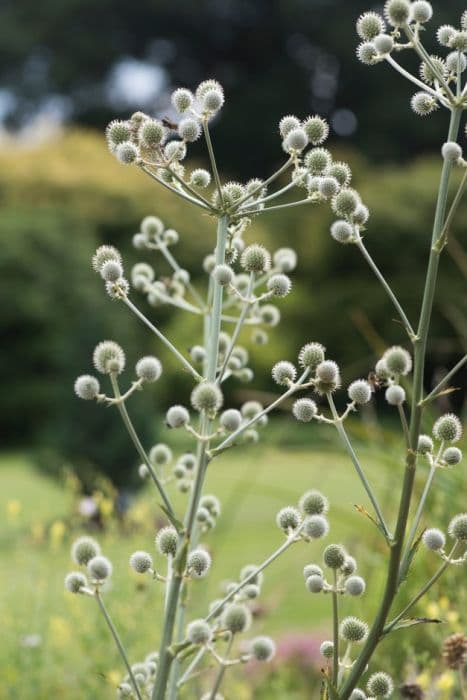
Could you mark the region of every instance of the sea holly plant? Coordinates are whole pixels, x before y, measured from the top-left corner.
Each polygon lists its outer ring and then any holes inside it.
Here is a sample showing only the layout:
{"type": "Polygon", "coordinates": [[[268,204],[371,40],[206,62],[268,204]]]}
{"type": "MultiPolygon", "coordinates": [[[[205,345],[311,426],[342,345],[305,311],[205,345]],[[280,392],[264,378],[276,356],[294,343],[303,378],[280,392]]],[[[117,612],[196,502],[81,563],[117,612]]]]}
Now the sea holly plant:
{"type": "Polygon", "coordinates": [[[420,37],[433,12],[427,1],[388,0],[383,17],[371,11],[357,19],[358,57],[367,65],[386,62],[419,88],[410,105],[421,117],[441,107],[450,114],[448,133],[441,150],[441,174],[419,319],[411,322],[363,241],[370,212],[351,183],[352,170],[323,147],[330,129],[320,116],[281,118],[277,132],[285,155],[283,164],[267,179],[224,183],[219,173],[211,137],[211,124],[224,105],[224,91],[216,80],[203,81],[194,92],[178,87],[171,97],[180,121],[176,124],[138,112],[125,121],[114,121],[107,128],[108,147],[121,163],[134,166],[189,205],[200,209],[216,223],[216,236],[202,263],[207,285],[197,285],[175,259],[179,234],[153,215],[144,218],[132,244],[146,256],[156,255],[159,276],[147,259],[137,263],[126,278],[121,254],[111,245],[100,246],[92,260],[94,270],[102,277],[108,295],[128,308],[171,353],[193,386],[168,409],[164,420],[171,429],[185,431],[194,449],[175,458],[169,445],[143,446],[127,410],[132,395],[158,381],[164,371],[158,357],[146,356],[137,361],[130,387],[120,388],[126,362],[124,350],[114,340],[103,340],[94,349],[93,362],[106,387],[93,375],[81,375],[74,384],[77,396],[117,409],[140,460],[139,476],[153,482],[157,502],[168,522],[154,536],[154,547],[132,553],[128,565],[160,587],[164,613],[160,626],[158,649],[149,648],[145,660],[131,660],[104,602],[113,567],[92,538],[82,537],[73,544],[72,558],[79,569],[65,576],[66,589],[96,599],[127,670],[116,692],[122,698],[173,700],[202,686],[202,700],[219,700],[228,669],[254,661],[268,662],[276,648],[271,638],[251,635],[252,605],[261,593],[264,571],[292,546],[311,547],[303,573],[308,592],[329,597],[332,622],[329,639],[322,644],[323,670],[321,697],[329,700],[391,698],[395,683],[385,669],[373,668],[372,658],[379,644],[391,633],[428,621],[412,617],[414,606],[448,568],[466,562],[467,514],[454,514],[445,532],[437,527],[424,528],[425,504],[438,470],[455,469],[463,457],[457,446],[463,428],[456,414],[443,414],[430,427],[424,414],[425,407],[450,390],[449,381],[467,360],[465,355],[430,392],[424,386],[426,350],[440,258],[467,179],[467,164],[458,141],[462,113],[467,106],[467,86],[462,76],[467,65],[467,11],[456,26],[444,25],[437,30],[438,41],[447,52],[445,59],[427,54],[420,37]],[[352,599],[366,594],[366,582],[357,572],[357,563],[342,543],[330,543],[318,552],[315,541],[329,536],[328,501],[315,485],[276,514],[278,545],[272,552],[258,552],[258,563],[246,564],[225,586],[200,619],[191,619],[188,594],[194,582],[216,571],[208,548],[209,534],[223,514],[219,498],[205,491],[205,479],[213,460],[221,465],[224,450],[257,443],[270,412],[289,397],[294,397],[292,415],[308,431],[318,422],[337,432],[370,507],[360,507],[377,528],[387,549],[387,572],[375,618],[363,621],[351,614],[352,599]],[[272,376],[279,388],[278,397],[266,406],[249,400],[239,408],[224,405],[225,386],[234,382],[254,382],[253,363],[241,340],[248,333],[256,345],[268,342],[280,320],[279,302],[292,291],[291,275],[298,261],[294,250],[281,247],[272,254],[263,246],[247,240],[251,221],[270,212],[294,206],[329,206],[336,217],[329,231],[336,243],[357,248],[383,287],[400,320],[400,344],[389,347],[375,362],[368,379],[355,378],[341,400],[341,368],[316,339],[306,339],[294,362],[284,358],[272,367],[272,376]],[[378,390],[400,421],[405,453],[395,523],[381,506],[345,427],[346,419],[372,400],[378,390]],[[157,311],[162,304],[199,318],[199,336],[188,352],[176,347],[158,326],[157,311]],[[420,556],[439,557],[439,568],[403,608],[398,598],[401,587],[420,556]],[[205,138],[208,168],[185,166],[191,142],[205,138]],[[393,56],[414,50],[421,60],[420,77],[410,74],[393,56]],[[448,203],[450,177],[455,169],[464,171],[458,190],[448,203]],[[173,507],[174,488],[186,495],[184,513],[173,507]],[[133,299],[138,293],[145,296],[150,309],[147,316],[133,299]],[[419,499],[414,489],[417,470],[425,481],[419,499]],[[347,597],[346,616],[340,615],[341,599],[347,597]]]}

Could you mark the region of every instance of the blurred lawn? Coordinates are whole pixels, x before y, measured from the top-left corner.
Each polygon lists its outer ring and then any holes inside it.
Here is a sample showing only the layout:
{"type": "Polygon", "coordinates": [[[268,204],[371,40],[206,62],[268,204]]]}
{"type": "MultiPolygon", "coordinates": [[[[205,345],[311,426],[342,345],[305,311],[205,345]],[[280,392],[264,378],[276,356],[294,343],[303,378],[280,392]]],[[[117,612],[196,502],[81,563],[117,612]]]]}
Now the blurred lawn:
{"type": "MultiPolygon", "coordinates": [[[[0,698],[28,700],[76,700],[89,697],[114,698],[114,688],[120,678],[121,664],[92,600],[63,593],[63,575],[70,569],[69,546],[76,533],[69,533],[65,524],[72,508],[71,495],[54,482],[44,478],[20,455],[4,455],[0,460],[0,513],[7,518],[0,544],[2,597],[0,604],[2,634],[0,698]],[[30,635],[40,635],[39,646],[29,646],[35,639],[30,635]]],[[[308,488],[320,488],[331,500],[331,533],[327,541],[344,541],[350,552],[361,559],[361,571],[367,578],[370,592],[361,600],[342,601],[342,613],[370,617],[379,576],[384,545],[374,526],[352,508],[355,503],[367,503],[347,458],[334,444],[317,446],[312,451],[292,446],[258,446],[250,450],[228,452],[212,464],[207,481],[207,492],[216,493],[222,500],[223,512],[216,529],[205,539],[213,555],[214,565],[207,582],[194,583],[192,591],[192,615],[204,614],[209,600],[218,596],[220,582],[237,576],[242,564],[261,561],[283,541],[274,521],[275,514],[283,505],[295,503],[300,494],[308,488]]],[[[116,522],[98,538],[115,568],[112,590],[106,594],[106,601],[134,662],[156,646],[160,628],[162,588],[131,572],[126,562],[134,549],[154,550],[152,543],[156,513],[149,490],[140,495],[133,508],[146,523],[138,532],[124,533],[116,522]]],[[[323,543],[297,544],[267,571],[261,602],[269,613],[255,623],[254,633],[262,632],[275,635],[299,629],[326,635],[330,600],[306,593],[301,572],[305,563],[320,560],[323,543]]],[[[393,511],[394,476],[402,470],[400,444],[391,441],[378,457],[375,448],[358,448],[372,483],[389,512],[393,511]]],[[[287,438],[287,426],[280,422],[274,428],[277,443],[287,438]]]]}

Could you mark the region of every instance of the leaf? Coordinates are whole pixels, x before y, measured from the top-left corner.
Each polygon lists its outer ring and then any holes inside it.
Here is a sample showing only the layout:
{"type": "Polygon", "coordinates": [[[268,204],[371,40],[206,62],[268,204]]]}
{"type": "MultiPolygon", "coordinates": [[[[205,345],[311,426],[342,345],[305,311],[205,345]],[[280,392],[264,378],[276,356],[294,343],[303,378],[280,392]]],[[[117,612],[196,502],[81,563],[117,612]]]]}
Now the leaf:
{"type": "Polygon", "coordinates": [[[425,530],[424,528],[416,539],[415,539],[407,557],[407,560],[404,566],[401,570],[399,574],[399,585],[405,581],[412,562],[419,548],[425,530]]]}
{"type": "Polygon", "coordinates": [[[170,522],[175,528],[180,535],[183,532],[184,528],[183,524],[173,515],[164,504],[159,504],[160,507],[170,522]]]}
{"type": "Polygon", "coordinates": [[[403,629],[411,627],[422,624],[439,624],[443,623],[443,620],[432,618],[428,618],[425,617],[421,618],[409,618],[400,620],[391,630],[391,632],[399,629],[403,629]]]}
{"type": "Polygon", "coordinates": [[[384,532],[381,526],[376,520],[362,505],[354,504],[355,509],[361,514],[367,517],[378,529],[383,535],[386,540],[387,540],[386,534],[384,532]]]}

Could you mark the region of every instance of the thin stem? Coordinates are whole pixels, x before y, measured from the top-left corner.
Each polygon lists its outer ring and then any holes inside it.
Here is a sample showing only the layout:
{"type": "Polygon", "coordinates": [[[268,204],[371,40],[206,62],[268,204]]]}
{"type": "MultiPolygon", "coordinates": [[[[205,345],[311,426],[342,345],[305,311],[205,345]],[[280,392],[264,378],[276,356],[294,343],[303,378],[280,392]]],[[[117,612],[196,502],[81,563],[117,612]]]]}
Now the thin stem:
{"type": "Polygon", "coordinates": [[[465,171],[445,221],[442,232],[436,245],[438,250],[441,250],[448,241],[449,230],[462,198],[467,181],[467,167],[465,167],[465,171]]]}
{"type": "MultiPolygon", "coordinates": [[[[225,663],[222,663],[218,671],[216,679],[212,690],[209,696],[209,700],[216,700],[217,691],[219,690],[225,674],[227,666],[225,663]]],[[[225,659],[227,659],[230,653],[235,635],[231,635],[225,652],[225,659]]]]}
{"type": "Polygon", "coordinates": [[[212,170],[219,196],[219,200],[223,208],[224,202],[221,183],[216,161],[213,148],[207,119],[203,119],[202,122],[203,130],[207,147],[212,170]]]}
{"type": "Polygon", "coordinates": [[[407,422],[404,406],[401,404],[398,405],[398,410],[402,427],[406,445],[407,448],[410,448],[410,439],[409,428],[407,422]]]}
{"type": "Polygon", "coordinates": [[[242,310],[238,318],[237,323],[231,338],[229,347],[225,355],[224,361],[217,378],[216,382],[221,384],[229,360],[245,320],[245,318],[252,303],[250,299],[252,292],[255,275],[253,271],[250,274],[246,297],[242,310]]]}
{"type": "MultiPolygon", "coordinates": [[[[250,206],[255,205],[261,204],[272,200],[280,196],[291,189],[297,186],[295,182],[292,181],[283,187],[267,196],[253,202],[250,206]]],[[[244,213],[248,213],[248,209],[246,208],[244,213]]]]}
{"type": "Polygon", "coordinates": [[[332,592],[333,627],[333,642],[334,646],[333,653],[333,666],[332,681],[335,687],[337,685],[339,668],[339,618],[338,607],[337,584],[337,574],[335,568],[333,571],[334,580],[334,584],[332,592]]]}
{"type": "Polygon", "coordinates": [[[436,76],[438,80],[445,90],[447,95],[448,99],[454,100],[454,96],[443,76],[438,69],[437,65],[432,60],[430,56],[426,51],[423,45],[419,40],[418,36],[414,34],[409,26],[405,24],[404,29],[407,36],[412,43],[413,47],[420,57],[423,62],[427,63],[432,71],[436,76]]]}
{"type": "Polygon", "coordinates": [[[293,202],[261,208],[256,209],[246,212],[250,215],[251,214],[263,213],[281,209],[283,209],[300,206],[306,204],[312,204],[317,202],[310,197],[293,202]]]}
{"type": "Polygon", "coordinates": [[[256,193],[260,191],[274,181],[294,163],[294,157],[291,156],[285,163],[268,178],[255,188],[248,192],[235,202],[235,207],[237,211],[239,206],[244,202],[249,199],[253,197],[256,193]]]}
{"type": "Polygon", "coordinates": [[[340,419],[331,393],[326,394],[332,415],[334,419],[334,424],[339,435],[348,453],[362,484],[372,504],[378,519],[379,524],[387,540],[390,540],[391,536],[380,507],[376,497],[373,492],[361,466],[357,456],[354,450],[343,425],[340,419]]]}
{"type": "MultiPolygon", "coordinates": [[[[159,235],[155,237],[158,244],[158,248],[162,253],[165,258],[174,271],[180,271],[180,266],[170,251],[167,245],[161,240],[159,235]]],[[[202,309],[206,305],[202,297],[199,293],[194,286],[190,280],[187,285],[189,290],[202,309]]]]}
{"type": "MultiPolygon", "coordinates": [[[[117,406],[125,426],[131,438],[140,457],[146,466],[155,485],[160,495],[169,514],[175,518],[173,507],[167,494],[145,451],[128,414],[124,401],[118,401],[117,406]]],[[[110,377],[113,390],[116,398],[120,400],[121,396],[117,376],[111,372],[110,377]]]]}
{"type": "Polygon", "coordinates": [[[130,664],[125,649],[116,629],[106,608],[98,590],[96,590],[94,596],[97,602],[107,624],[112,635],[118,650],[126,668],[138,700],[142,700],[142,698],[138,685],[136,681],[130,664]]]}
{"type": "MultiPolygon", "coordinates": [[[[207,360],[207,381],[214,381],[217,369],[219,336],[221,326],[221,322],[223,291],[223,286],[218,283],[214,280],[213,289],[213,296],[210,335],[209,343],[210,347],[207,360]]],[[[216,255],[216,265],[220,265],[224,263],[228,231],[228,220],[226,216],[222,216],[218,221],[217,239],[215,255],[216,255]]]]}
{"type": "Polygon", "coordinates": [[[214,212],[215,210],[208,200],[204,197],[187,183],[174,171],[170,167],[166,167],[166,171],[179,182],[181,186],[185,188],[194,198],[196,200],[203,202],[210,210],[214,212]]]}
{"type": "Polygon", "coordinates": [[[450,380],[467,362],[467,353],[461,359],[443,378],[435,387],[421,402],[422,405],[424,405],[435,399],[440,391],[450,380]]]}
{"type": "Polygon", "coordinates": [[[392,57],[391,55],[387,54],[384,58],[390,65],[404,77],[419,87],[425,92],[430,94],[445,104],[445,102],[440,94],[407,71],[396,61],[392,57]]]}
{"type": "Polygon", "coordinates": [[[140,169],[161,185],[173,193],[200,207],[206,211],[210,211],[210,209],[197,199],[196,199],[174,187],[173,187],[166,183],[155,174],[147,167],[143,165],[139,165],[140,169]]]}
{"type": "Polygon", "coordinates": [[[185,368],[198,382],[202,377],[160,330],[150,322],[138,308],[132,303],[128,297],[124,297],[123,301],[136,315],[163,343],[177,358],[185,368]]]}
{"type": "Polygon", "coordinates": [[[403,324],[412,341],[415,336],[415,332],[397,298],[366,248],[360,236],[356,241],[356,245],[382,285],[398,313],[403,324]]]}
{"type": "Polygon", "coordinates": [[[199,650],[193,659],[180,678],[177,683],[177,688],[181,687],[184,684],[188,681],[192,673],[198,664],[204,656],[207,650],[205,646],[202,646],[199,650]]]}

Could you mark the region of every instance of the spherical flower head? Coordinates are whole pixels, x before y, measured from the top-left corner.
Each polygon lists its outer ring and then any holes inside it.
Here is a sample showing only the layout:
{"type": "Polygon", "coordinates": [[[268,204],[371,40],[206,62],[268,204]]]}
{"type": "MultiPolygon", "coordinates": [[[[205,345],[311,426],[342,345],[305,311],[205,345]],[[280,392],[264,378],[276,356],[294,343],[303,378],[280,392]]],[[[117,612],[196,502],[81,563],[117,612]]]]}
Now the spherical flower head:
{"type": "Polygon", "coordinates": [[[363,405],[367,403],[371,400],[372,395],[372,391],[371,386],[367,380],[359,379],[352,382],[348,388],[348,393],[350,400],[359,405],[363,405]]]}
{"type": "Polygon", "coordinates": [[[448,161],[452,162],[456,162],[462,158],[462,150],[461,146],[457,143],[452,141],[449,141],[444,143],[441,150],[443,158],[448,161]]]}
{"type": "Polygon", "coordinates": [[[330,166],[332,162],[332,157],[329,151],[324,148],[314,148],[306,154],[304,161],[304,165],[312,175],[320,176],[324,174],[330,166]]]}
{"type": "Polygon", "coordinates": [[[258,401],[252,400],[244,403],[241,408],[241,413],[243,417],[250,420],[254,418],[263,411],[263,405],[258,401]]]}
{"type": "Polygon", "coordinates": [[[290,248],[284,247],[276,250],[273,256],[274,267],[278,269],[282,272],[289,272],[293,271],[296,267],[297,263],[297,255],[295,251],[290,248]]]}
{"type": "Polygon", "coordinates": [[[329,524],[327,520],[324,516],[320,515],[313,515],[306,518],[303,531],[305,535],[313,539],[319,539],[325,537],[329,532],[329,524]]]}
{"type": "Polygon", "coordinates": [[[434,448],[433,441],[431,437],[427,435],[421,434],[418,439],[417,451],[421,454],[426,455],[424,454],[432,453],[434,448]]]}
{"type": "Polygon", "coordinates": [[[191,358],[195,363],[200,364],[206,359],[206,353],[205,348],[199,345],[196,345],[191,348],[189,352],[191,358]]]}
{"type": "Polygon", "coordinates": [[[291,280],[287,275],[283,274],[273,274],[269,279],[267,283],[267,289],[272,292],[274,296],[281,297],[285,297],[290,293],[292,286],[291,280]]]}
{"type": "Polygon", "coordinates": [[[199,412],[204,411],[211,415],[215,414],[221,407],[223,403],[223,395],[221,390],[218,385],[213,382],[206,381],[196,385],[191,394],[191,402],[193,407],[199,412]]]}
{"type": "Polygon", "coordinates": [[[302,347],[299,353],[298,360],[300,366],[305,369],[308,368],[313,370],[325,359],[325,348],[322,344],[315,342],[311,342],[302,347]]]}
{"type": "Polygon", "coordinates": [[[223,428],[229,432],[233,432],[239,428],[242,422],[242,416],[239,410],[233,409],[228,409],[221,414],[220,419],[220,424],[223,428]]]}
{"type": "Polygon", "coordinates": [[[206,508],[213,517],[218,517],[221,512],[221,505],[219,499],[214,495],[210,494],[206,494],[202,496],[200,502],[200,506],[206,508]]]}
{"type": "Polygon", "coordinates": [[[203,110],[212,114],[216,113],[220,110],[224,103],[224,95],[223,90],[218,87],[213,87],[205,92],[203,96],[202,101],[203,110]]]}
{"type": "Polygon", "coordinates": [[[432,18],[433,14],[433,9],[431,3],[426,0],[415,0],[411,5],[411,19],[418,23],[426,23],[432,18]]]}
{"type": "Polygon", "coordinates": [[[306,587],[310,593],[319,593],[323,591],[324,585],[324,581],[322,577],[316,574],[314,574],[307,578],[305,583],[306,587]]]}
{"type": "Polygon", "coordinates": [[[167,229],[164,233],[163,235],[163,239],[164,243],[168,246],[175,245],[179,240],[179,234],[173,229],[167,229]]]}
{"type": "Polygon", "coordinates": [[[105,287],[107,293],[111,299],[123,299],[128,295],[130,288],[129,282],[125,278],[121,277],[116,282],[108,281],[106,282],[105,287]]]}
{"type": "Polygon", "coordinates": [[[199,578],[206,576],[211,566],[211,558],[208,552],[203,549],[198,548],[190,552],[187,561],[187,566],[192,576],[199,578]]]}
{"type": "Polygon", "coordinates": [[[458,417],[455,414],[449,413],[438,418],[433,427],[433,434],[437,440],[448,442],[458,442],[462,436],[462,424],[458,417]]]}
{"type": "Polygon", "coordinates": [[[367,697],[363,690],[358,689],[354,689],[351,694],[349,700],[367,700],[367,697]]]}
{"type": "Polygon", "coordinates": [[[335,391],[340,385],[340,374],[338,364],[331,360],[325,360],[316,367],[316,380],[315,388],[320,394],[324,394],[335,391]]]}
{"type": "Polygon", "coordinates": [[[420,66],[420,75],[423,81],[429,84],[433,84],[439,80],[438,75],[440,73],[443,77],[447,77],[448,73],[446,62],[441,57],[430,55],[431,63],[426,62],[422,62],[420,66]]]}
{"type": "Polygon", "coordinates": [[[333,657],[334,653],[334,645],[332,641],[326,640],[320,646],[320,652],[323,657],[329,659],[333,657]]]}
{"type": "Polygon", "coordinates": [[[172,460],[173,456],[172,450],[169,447],[169,446],[163,443],[158,443],[152,447],[149,453],[149,459],[152,464],[160,466],[163,466],[167,464],[172,460]]]}
{"type": "Polygon", "coordinates": [[[374,12],[366,12],[358,18],[356,25],[356,30],[359,37],[365,41],[370,41],[375,37],[385,31],[385,23],[382,16],[374,12]]]}
{"type": "Polygon", "coordinates": [[[403,348],[399,346],[394,346],[385,351],[383,356],[386,366],[391,374],[399,376],[400,375],[405,376],[412,370],[412,360],[410,354],[403,348]]]}
{"type": "Polygon", "coordinates": [[[109,123],[106,129],[106,137],[111,149],[113,149],[120,144],[129,141],[131,137],[131,130],[128,122],[119,120],[114,120],[109,123]]]}
{"type": "Polygon", "coordinates": [[[332,163],[327,170],[327,174],[333,177],[338,181],[340,186],[344,187],[348,186],[351,180],[352,175],[351,170],[347,163],[339,161],[332,163]]]}
{"type": "Polygon", "coordinates": [[[244,270],[248,272],[262,273],[268,271],[271,265],[271,258],[269,252],[261,245],[257,244],[253,244],[246,247],[242,253],[240,262],[244,270]]]}
{"type": "Polygon", "coordinates": [[[84,400],[91,400],[95,399],[98,395],[100,390],[100,385],[98,380],[94,376],[88,375],[80,375],[76,380],[74,384],[74,391],[78,397],[84,400]]]}
{"type": "Polygon", "coordinates": [[[98,555],[89,560],[87,564],[87,568],[90,576],[93,580],[98,581],[103,581],[107,579],[111,576],[113,567],[109,559],[101,555],[98,555]]]}
{"type": "Polygon", "coordinates": [[[116,342],[108,340],[100,342],[96,347],[93,354],[93,363],[96,369],[103,374],[119,374],[124,370],[125,364],[125,355],[123,350],[116,342]]]}
{"type": "Polygon", "coordinates": [[[266,304],[258,308],[259,315],[263,323],[271,327],[277,326],[280,320],[281,316],[279,309],[275,306],[270,304],[266,304]]]}
{"type": "Polygon", "coordinates": [[[233,634],[244,632],[250,627],[252,619],[251,613],[248,607],[242,604],[233,603],[227,606],[222,613],[221,618],[221,627],[228,630],[233,634]]]}
{"type": "Polygon", "coordinates": [[[387,0],[384,7],[385,17],[390,24],[395,27],[399,27],[405,24],[409,20],[410,14],[410,2],[407,0],[387,0]]]}
{"type": "Polygon", "coordinates": [[[159,146],[164,140],[166,136],[166,129],[160,120],[153,119],[147,119],[140,126],[138,134],[139,138],[143,145],[149,148],[153,148],[159,146]]]}
{"type": "Polygon", "coordinates": [[[394,384],[388,387],[385,392],[385,398],[388,404],[396,406],[401,406],[405,402],[406,398],[406,393],[404,389],[399,385],[394,384]]]}
{"type": "MultiPolygon", "coordinates": [[[[167,160],[172,161],[179,161],[183,160],[186,156],[187,151],[185,142],[178,140],[172,140],[167,143],[164,148],[164,155],[167,160]]],[[[168,182],[171,183],[171,175],[166,171],[161,171],[161,174],[164,178],[164,175],[168,177],[168,182]]]]}
{"type": "Polygon", "coordinates": [[[219,285],[223,286],[227,286],[232,282],[234,275],[232,268],[228,265],[224,264],[216,265],[212,273],[213,278],[219,285]]]}
{"type": "Polygon", "coordinates": [[[130,566],[136,573],[144,574],[153,569],[153,562],[152,558],[150,554],[144,551],[136,551],[131,555],[129,560],[130,566]]]}
{"type": "Polygon", "coordinates": [[[323,555],[323,561],[327,567],[333,569],[337,569],[341,568],[344,563],[346,555],[344,548],[340,545],[334,544],[329,544],[325,549],[323,555]]]}
{"type": "Polygon", "coordinates": [[[279,361],[273,366],[272,371],[272,377],[276,383],[282,386],[289,386],[295,380],[297,373],[295,366],[291,363],[287,361],[279,361]]]}
{"type": "Polygon", "coordinates": [[[437,31],[437,37],[438,41],[442,46],[449,47],[451,40],[456,32],[456,28],[451,25],[441,25],[437,31]]]}
{"type": "Polygon", "coordinates": [[[223,93],[223,88],[221,84],[217,81],[213,79],[209,79],[200,83],[197,88],[195,94],[198,101],[202,103],[204,98],[207,93],[213,90],[217,90],[223,93]]]}
{"type": "Polygon", "coordinates": [[[462,459],[462,452],[459,448],[455,447],[449,447],[443,452],[442,457],[443,461],[449,466],[454,466],[458,464],[462,459]]]}
{"type": "Polygon", "coordinates": [[[303,422],[310,422],[317,413],[317,408],[316,403],[312,400],[308,398],[300,398],[295,401],[292,408],[292,412],[294,416],[298,421],[303,422]]]}
{"type": "Polygon", "coordinates": [[[190,422],[190,418],[188,410],[184,406],[176,405],[169,408],[166,415],[166,421],[169,427],[174,428],[180,428],[186,425],[190,422]]]}
{"type": "Polygon", "coordinates": [[[258,567],[253,564],[249,564],[242,567],[240,574],[240,581],[248,580],[249,582],[258,586],[261,586],[263,581],[263,573],[258,571],[258,567]]]}
{"type": "Polygon", "coordinates": [[[375,672],[369,679],[367,685],[367,692],[376,698],[389,698],[392,694],[394,690],[394,685],[390,676],[384,672],[375,672]]]}
{"type": "Polygon", "coordinates": [[[95,253],[92,258],[92,266],[95,272],[100,273],[103,267],[107,262],[112,261],[122,264],[122,259],[120,253],[114,246],[103,245],[98,247],[95,253]]]}
{"type": "Polygon", "coordinates": [[[120,163],[127,165],[133,164],[137,159],[139,155],[137,147],[130,141],[126,141],[118,145],[115,150],[115,154],[120,163]]]}
{"type": "Polygon", "coordinates": [[[135,368],[137,377],[145,382],[154,382],[158,380],[162,373],[162,366],[160,361],[156,357],[150,356],[146,356],[137,361],[136,368],[135,368]]]}
{"type": "Polygon", "coordinates": [[[467,513],[462,513],[464,514],[459,514],[453,517],[449,524],[448,529],[448,533],[452,538],[463,542],[467,541],[467,513]]]}
{"type": "Polygon", "coordinates": [[[276,647],[274,641],[270,637],[262,636],[258,636],[251,641],[250,646],[250,652],[254,658],[258,661],[266,662],[271,660],[274,656],[276,652],[276,647]]]}
{"type": "Polygon", "coordinates": [[[341,638],[349,642],[359,643],[364,641],[368,633],[368,625],[356,617],[350,616],[343,619],[340,625],[339,632],[341,638]]]}
{"type": "Polygon", "coordinates": [[[291,530],[296,530],[300,525],[302,521],[302,517],[300,511],[296,508],[292,506],[288,506],[281,509],[278,513],[276,517],[276,522],[278,527],[283,530],[287,533],[291,530]]]}
{"type": "Polygon", "coordinates": [[[181,120],[178,126],[178,133],[181,139],[182,139],[186,142],[193,142],[197,140],[201,135],[202,131],[201,126],[198,120],[193,118],[188,117],[181,120]]]}
{"type": "Polygon", "coordinates": [[[344,188],[332,199],[332,208],[335,213],[340,216],[352,216],[360,203],[360,199],[357,193],[352,188],[344,188]]]}
{"type": "Polygon", "coordinates": [[[375,365],[375,372],[379,380],[388,380],[391,376],[385,361],[382,357],[375,365]]]}
{"type": "MultiPolygon", "coordinates": [[[[143,218],[140,225],[141,232],[149,241],[164,232],[164,224],[160,218],[152,215],[143,218]]],[[[154,272],[150,265],[146,263],[138,263],[135,267],[139,269],[142,273],[147,274],[154,280],[154,272]],[[153,275],[149,272],[150,269],[153,275]]]]}
{"type": "Polygon", "coordinates": [[[187,626],[186,633],[187,640],[192,644],[201,645],[209,643],[212,638],[212,630],[208,623],[202,619],[191,621],[187,626]]]}
{"type": "Polygon", "coordinates": [[[422,116],[426,116],[430,114],[436,110],[439,105],[436,99],[430,94],[426,92],[420,91],[412,96],[410,103],[412,109],[417,115],[422,116]]]}
{"type": "Polygon", "coordinates": [[[455,74],[464,72],[467,67],[467,59],[464,54],[457,51],[453,51],[446,56],[445,63],[447,71],[455,74]]]}
{"type": "Polygon", "coordinates": [[[433,551],[437,551],[444,548],[446,539],[444,533],[440,530],[436,528],[428,528],[423,534],[422,539],[423,543],[428,549],[433,551]]]}
{"type": "Polygon", "coordinates": [[[365,65],[369,65],[370,66],[374,65],[378,56],[378,52],[373,42],[366,41],[359,44],[357,48],[356,53],[358,60],[365,65]]]}
{"type": "Polygon", "coordinates": [[[172,93],[171,97],[171,101],[174,107],[178,113],[182,114],[188,111],[192,106],[194,102],[194,97],[193,93],[189,90],[185,88],[178,88],[172,93]]]}
{"type": "Polygon", "coordinates": [[[287,115],[282,118],[279,123],[279,132],[284,140],[292,130],[300,127],[300,120],[296,117],[292,115],[287,115]]]}
{"type": "Polygon", "coordinates": [[[129,683],[123,682],[118,686],[117,691],[117,697],[121,700],[125,699],[129,699],[133,697],[133,689],[131,685],[129,683]]]}
{"type": "Polygon", "coordinates": [[[314,564],[309,564],[304,567],[303,571],[303,575],[306,581],[310,576],[314,575],[318,575],[322,577],[323,579],[323,573],[322,568],[314,564]]]}
{"type": "Polygon", "coordinates": [[[327,138],[329,134],[329,128],[328,123],[324,119],[317,115],[309,117],[303,122],[302,127],[306,135],[308,140],[312,145],[316,146],[324,142],[327,138]]]}
{"type": "Polygon", "coordinates": [[[155,540],[156,547],[160,554],[167,556],[175,556],[177,549],[178,537],[177,532],[173,526],[166,526],[157,533],[155,540]]]}
{"type": "Polygon", "coordinates": [[[333,222],[331,226],[330,231],[332,238],[336,241],[340,243],[345,244],[352,242],[354,239],[354,229],[352,225],[346,221],[342,219],[333,222]]]}
{"type": "Polygon", "coordinates": [[[354,557],[350,556],[351,555],[346,554],[343,565],[342,564],[341,569],[342,573],[346,576],[352,575],[357,569],[357,563],[354,557]]]}
{"type": "Polygon", "coordinates": [[[83,589],[87,587],[88,584],[86,576],[80,572],[71,572],[66,575],[64,582],[65,588],[69,592],[75,594],[82,593],[83,589]]]}
{"type": "Polygon", "coordinates": [[[202,188],[207,188],[211,181],[211,176],[209,172],[203,169],[199,168],[192,171],[190,178],[190,184],[202,188]]]}
{"type": "Polygon", "coordinates": [[[71,557],[76,564],[84,566],[93,558],[99,555],[101,551],[99,544],[92,537],[84,536],[77,539],[73,544],[71,550],[71,557]]]}
{"type": "Polygon", "coordinates": [[[345,589],[346,593],[352,596],[356,597],[361,596],[365,592],[366,586],[364,579],[360,576],[352,575],[347,578],[345,582],[345,589]]]}
{"type": "Polygon", "coordinates": [[[102,265],[100,270],[100,274],[103,280],[107,282],[115,282],[120,279],[123,275],[123,270],[122,266],[120,262],[115,260],[108,260],[102,265]]]}
{"type": "Polygon", "coordinates": [[[377,36],[373,39],[373,44],[377,51],[381,55],[385,55],[390,54],[394,47],[394,40],[389,34],[382,33],[377,36]]]}
{"type": "Polygon", "coordinates": [[[465,52],[467,51],[467,31],[456,31],[454,35],[450,38],[450,47],[458,51],[465,52]]]}
{"type": "Polygon", "coordinates": [[[329,508],[329,501],[323,494],[316,490],[309,490],[303,494],[299,502],[299,506],[303,513],[309,516],[318,515],[322,515],[328,512],[329,508]]]}
{"type": "Polygon", "coordinates": [[[340,188],[339,182],[335,177],[327,175],[321,178],[319,183],[318,190],[323,197],[327,199],[331,198],[336,195],[340,188]]]}

